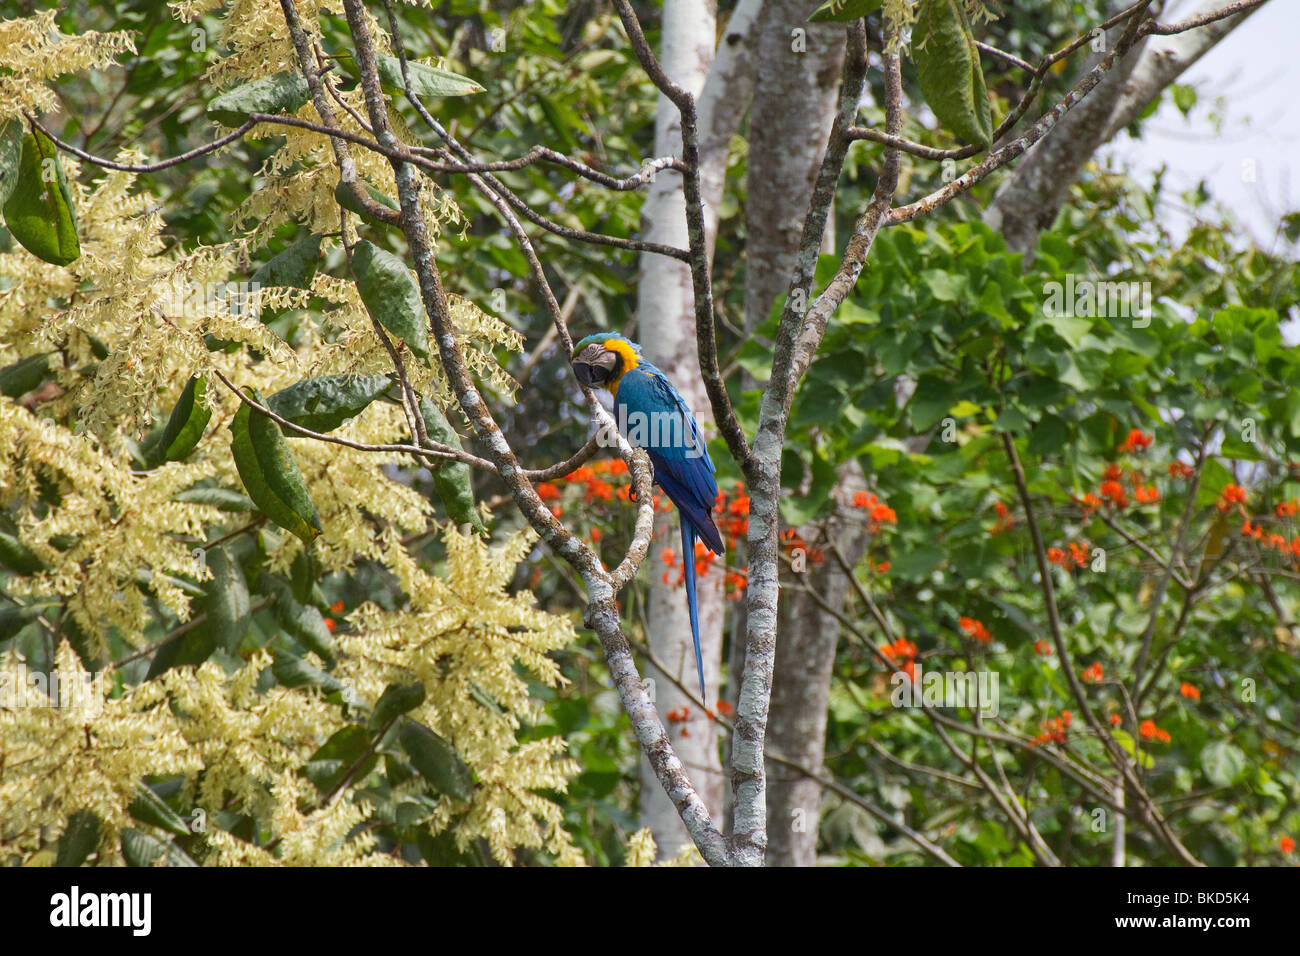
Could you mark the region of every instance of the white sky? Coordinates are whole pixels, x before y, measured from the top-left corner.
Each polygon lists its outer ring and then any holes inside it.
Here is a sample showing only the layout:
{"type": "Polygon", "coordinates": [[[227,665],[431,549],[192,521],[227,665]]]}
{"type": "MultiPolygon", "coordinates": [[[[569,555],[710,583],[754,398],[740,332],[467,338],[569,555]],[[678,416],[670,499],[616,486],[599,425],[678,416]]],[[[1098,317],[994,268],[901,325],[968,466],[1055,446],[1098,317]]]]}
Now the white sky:
{"type": "MultiPolygon", "coordinates": [[[[1296,156],[1300,155],[1300,59],[1296,54],[1296,41],[1300,34],[1300,0],[1270,0],[1184,74],[1179,82],[1196,87],[1199,101],[1186,119],[1168,99],[1150,120],[1140,141],[1121,134],[1103,154],[1126,163],[1144,184],[1161,165],[1166,166],[1166,196],[1171,198],[1205,180],[1209,193],[1243,225],[1263,249],[1274,249],[1277,222],[1284,213],[1300,210],[1300,176],[1291,175],[1296,156]],[[1216,130],[1215,115],[1222,123],[1216,130]]],[[[1160,210],[1161,220],[1178,235],[1188,218],[1173,201],[1160,210]]],[[[1199,3],[1183,1],[1170,4],[1161,21],[1171,22],[1198,10],[1199,3]]]]}

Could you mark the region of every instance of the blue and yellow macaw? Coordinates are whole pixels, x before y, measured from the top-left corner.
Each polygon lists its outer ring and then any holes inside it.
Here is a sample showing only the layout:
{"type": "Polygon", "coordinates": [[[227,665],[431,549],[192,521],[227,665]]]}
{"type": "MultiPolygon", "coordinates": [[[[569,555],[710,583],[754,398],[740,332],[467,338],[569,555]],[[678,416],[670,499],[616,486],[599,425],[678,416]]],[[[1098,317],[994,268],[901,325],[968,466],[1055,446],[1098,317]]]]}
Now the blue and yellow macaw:
{"type": "Polygon", "coordinates": [[[613,397],[619,428],[630,443],[646,450],[653,465],[655,480],[680,512],[685,581],[701,697],[706,702],[700,645],[695,566],[695,541],[697,536],[712,553],[721,555],[725,548],[711,514],[718,495],[714,467],[690,408],[662,371],[641,356],[640,346],[614,333],[600,333],[583,338],[575,346],[570,360],[576,377],[586,387],[606,387],[613,397]]]}

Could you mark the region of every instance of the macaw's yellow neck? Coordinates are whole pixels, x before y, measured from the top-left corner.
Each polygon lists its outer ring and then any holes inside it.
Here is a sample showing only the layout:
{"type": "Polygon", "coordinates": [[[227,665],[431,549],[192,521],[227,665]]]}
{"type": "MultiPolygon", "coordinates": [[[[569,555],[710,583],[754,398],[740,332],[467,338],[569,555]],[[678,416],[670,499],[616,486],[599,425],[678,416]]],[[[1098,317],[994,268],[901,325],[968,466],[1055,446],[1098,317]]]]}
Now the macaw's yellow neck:
{"type": "Polygon", "coordinates": [[[621,367],[618,377],[610,380],[606,386],[613,396],[617,397],[617,389],[624,375],[639,366],[639,360],[635,351],[629,343],[612,338],[604,343],[606,349],[618,353],[622,359],[621,367]]]}

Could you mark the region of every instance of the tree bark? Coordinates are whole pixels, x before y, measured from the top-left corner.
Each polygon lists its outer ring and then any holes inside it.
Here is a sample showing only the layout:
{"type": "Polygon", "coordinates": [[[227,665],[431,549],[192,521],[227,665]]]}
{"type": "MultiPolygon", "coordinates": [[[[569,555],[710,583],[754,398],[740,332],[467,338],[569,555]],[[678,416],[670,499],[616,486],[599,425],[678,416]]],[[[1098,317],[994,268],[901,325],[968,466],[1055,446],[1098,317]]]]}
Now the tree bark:
{"type": "MultiPolygon", "coordinates": [[[[684,0],[668,0],[664,7],[662,65],[672,80],[699,98],[700,176],[710,262],[717,231],[718,207],[724,188],[728,150],[752,91],[753,61],[752,39],[760,0],[743,0],[732,15],[715,58],[715,23],[713,6],[684,0]]],[[[647,357],[667,374],[692,408],[706,434],[711,433],[710,404],[702,383],[696,346],[694,301],[690,272],[684,263],[658,256],[642,255],[638,295],[639,340],[647,357]]],[[[665,546],[680,552],[679,517],[675,512],[657,515],[654,547],[648,560],[650,579],[647,641],[652,653],[674,679],[689,688],[697,687],[692,638],[684,588],[676,584],[676,570],[663,582],[664,565],[658,556],[665,546]]],[[[661,673],[656,681],[656,706],[663,715],[686,708],[686,719],[668,723],[675,749],[688,767],[711,814],[720,820],[725,786],[719,757],[717,724],[661,673]]],[[[698,583],[699,624],[708,709],[716,707],[725,608],[721,559],[698,583]]],[[[685,248],[688,243],[681,175],[670,171],[657,175],[642,211],[642,238],[685,248]]],[[[674,806],[665,796],[649,763],[641,759],[641,821],[653,831],[662,858],[672,856],[691,841],[674,806]]],[[[679,111],[661,94],[656,123],[655,156],[682,154],[679,111]]]]}
{"type": "MultiPolygon", "coordinates": [[[[805,22],[818,3],[803,0],[775,0],[766,4],[760,19],[759,66],[750,126],[746,215],[745,327],[748,332],[766,321],[775,298],[784,293],[795,265],[807,211],[836,108],[845,48],[844,28],[836,24],[818,25],[805,22]]],[[[824,749],[827,697],[839,626],[803,596],[787,591],[779,605],[774,679],[767,729],[768,748],[812,768],[820,766],[824,749]]],[[[811,865],[815,856],[820,785],[768,763],[768,865],[811,865]]],[[[828,563],[811,567],[806,577],[834,603],[848,590],[837,568],[828,563]]],[[[733,674],[743,671],[743,642],[735,641],[732,652],[733,674]]],[[[846,539],[845,545],[856,552],[860,546],[846,539]]],[[[802,528],[805,539],[815,532],[802,528]]]]}

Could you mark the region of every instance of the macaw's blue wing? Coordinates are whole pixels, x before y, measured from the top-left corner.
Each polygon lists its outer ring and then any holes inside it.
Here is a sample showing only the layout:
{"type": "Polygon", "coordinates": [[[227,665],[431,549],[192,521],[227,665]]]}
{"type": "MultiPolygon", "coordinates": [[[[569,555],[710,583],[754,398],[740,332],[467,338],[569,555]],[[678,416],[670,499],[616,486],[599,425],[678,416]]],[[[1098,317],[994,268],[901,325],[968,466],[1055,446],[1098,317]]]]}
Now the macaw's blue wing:
{"type": "MultiPolygon", "coordinates": [[[[662,373],[650,363],[643,362],[623,376],[618,385],[616,403],[625,407],[629,441],[646,449],[654,466],[656,481],[681,512],[683,520],[712,552],[722,554],[725,546],[711,516],[718,494],[714,467],[695,419],[682,397],[662,373]]],[[[694,555],[693,542],[684,556],[690,567],[694,555]]]]}

